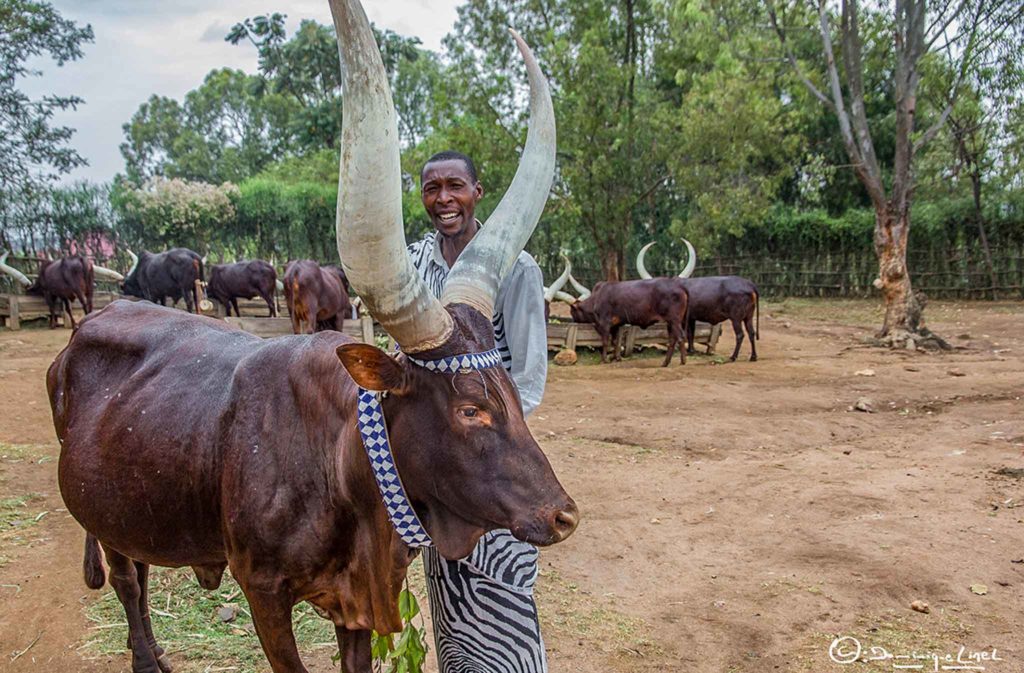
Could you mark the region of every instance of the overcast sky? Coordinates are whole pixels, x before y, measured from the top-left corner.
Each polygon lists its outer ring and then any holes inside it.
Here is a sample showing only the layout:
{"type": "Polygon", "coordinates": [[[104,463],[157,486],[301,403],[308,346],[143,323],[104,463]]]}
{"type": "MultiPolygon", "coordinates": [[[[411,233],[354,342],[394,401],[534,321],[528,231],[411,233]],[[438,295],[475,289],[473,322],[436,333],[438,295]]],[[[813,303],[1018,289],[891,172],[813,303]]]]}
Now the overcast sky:
{"type": "MultiPolygon", "coordinates": [[[[256,70],[256,51],[250,44],[235,46],[223,41],[231,26],[244,18],[279,11],[287,14],[287,29],[291,35],[302,19],[311,18],[328,25],[332,21],[326,0],[50,0],[65,18],[93,26],[95,42],[84,47],[84,58],[59,68],[50,61],[39,64],[45,75],[25,81],[22,88],[33,97],[46,93],[80,95],[86,102],[78,110],[59,116],[55,122],[78,129],[71,143],[91,164],[76,171],[64,180],[108,181],[125,166],[118,148],[123,138],[121,126],[152,93],[181,100],[186,92],[198,86],[207,72],[218,67],[238,68],[253,74],[256,70]]],[[[419,37],[427,49],[439,50],[441,40],[455,25],[457,0],[363,0],[370,21],[403,35],[419,37]]]]}

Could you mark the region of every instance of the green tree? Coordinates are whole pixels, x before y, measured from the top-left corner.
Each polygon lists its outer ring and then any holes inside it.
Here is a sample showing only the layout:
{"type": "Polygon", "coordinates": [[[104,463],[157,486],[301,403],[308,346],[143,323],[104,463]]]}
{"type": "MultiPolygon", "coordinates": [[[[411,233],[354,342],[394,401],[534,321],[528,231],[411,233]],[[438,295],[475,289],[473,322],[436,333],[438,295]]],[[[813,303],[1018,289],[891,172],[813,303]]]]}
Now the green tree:
{"type": "Polygon", "coordinates": [[[651,229],[660,209],[647,207],[669,181],[666,159],[667,144],[661,141],[654,121],[664,100],[652,85],[653,46],[662,28],[649,0],[472,0],[461,7],[454,32],[444,40],[452,64],[445,80],[448,106],[436,125],[438,138],[473,155],[482,166],[494,200],[511,180],[525,136],[525,119],[520,94],[525,78],[505,26],[514,26],[532,46],[552,86],[559,137],[558,176],[540,231],[549,253],[562,246],[577,252],[577,261],[597,256],[602,278],[617,279],[625,276],[628,249],[637,232],[651,229]]]}
{"type": "MultiPolygon", "coordinates": [[[[286,14],[273,13],[246,19],[234,25],[225,39],[234,45],[247,41],[258,49],[261,78],[256,90],[285,96],[297,104],[297,110],[291,120],[291,128],[302,151],[336,147],[341,127],[341,86],[337,43],[334,28],[309,20],[302,21],[294,35],[288,39],[285,26],[286,14]]],[[[422,135],[423,106],[429,101],[429,88],[440,65],[435,56],[419,48],[420,40],[373,27],[392,84],[403,140],[412,144],[422,135]]]]}
{"type": "Polygon", "coordinates": [[[183,105],[167,97],[152,96],[123,128],[126,140],[121,146],[129,179],[138,184],[155,176],[174,177],[211,182],[239,181],[254,174],[292,149],[293,144],[288,125],[298,106],[284,97],[259,92],[259,78],[226,68],[211,71],[200,86],[186,94],[183,105]]]}
{"type": "Polygon", "coordinates": [[[40,76],[42,72],[29,66],[34,59],[50,58],[59,66],[82,57],[82,45],[94,40],[91,26],[81,27],[64,17],[48,3],[30,0],[6,0],[0,4],[0,245],[11,247],[20,235],[16,228],[31,216],[34,208],[54,179],[87,162],[68,144],[74,132],[70,127],[52,125],[52,118],[56,112],[75,108],[84,101],[76,96],[48,95],[34,100],[18,88],[20,79],[40,76]]]}

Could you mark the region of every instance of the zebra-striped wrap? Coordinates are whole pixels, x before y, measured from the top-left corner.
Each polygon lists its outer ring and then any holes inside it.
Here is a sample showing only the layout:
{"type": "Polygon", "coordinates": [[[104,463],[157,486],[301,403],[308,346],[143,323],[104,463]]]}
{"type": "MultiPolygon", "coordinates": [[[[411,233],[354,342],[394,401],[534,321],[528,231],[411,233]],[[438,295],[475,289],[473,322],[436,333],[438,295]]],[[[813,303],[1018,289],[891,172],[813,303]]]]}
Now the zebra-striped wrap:
{"type": "MultiPolygon", "coordinates": [[[[405,544],[411,547],[429,547],[432,543],[431,538],[418,518],[401,482],[391,448],[379,393],[359,388],[357,408],[358,428],[380,492],[391,523],[405,544]]],[[[463,354],[434,360],[424,360],[408,357],[409,361],[432,372],[446,373],[467,370],[478,370],[502,365],[501,355],[496,349],[480,353],[463,354]]]]}

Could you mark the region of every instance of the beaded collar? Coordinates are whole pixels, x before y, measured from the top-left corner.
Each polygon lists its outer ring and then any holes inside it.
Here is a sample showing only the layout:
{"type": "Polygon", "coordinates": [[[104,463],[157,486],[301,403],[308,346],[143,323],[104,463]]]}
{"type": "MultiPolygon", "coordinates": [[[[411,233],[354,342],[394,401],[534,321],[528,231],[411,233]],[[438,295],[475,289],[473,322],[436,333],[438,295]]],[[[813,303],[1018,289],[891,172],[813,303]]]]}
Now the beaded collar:
{"type": "MultiPolygon", "coordinates": [[[[381,401],[381,392],[358,388],[358,428],[386,509],[393,526],[405,544],[411,547],[426,547],[432,544],[430,537],[417,516],[401,482],[388,437],[381,401]]],[[[409,361],[432,372],[449,373],[464,371],[474,371],[502,365],[501,355],[496,348],[482,353],[464,354],[433,360],[422,360],[407,356],[409,361]]]]}

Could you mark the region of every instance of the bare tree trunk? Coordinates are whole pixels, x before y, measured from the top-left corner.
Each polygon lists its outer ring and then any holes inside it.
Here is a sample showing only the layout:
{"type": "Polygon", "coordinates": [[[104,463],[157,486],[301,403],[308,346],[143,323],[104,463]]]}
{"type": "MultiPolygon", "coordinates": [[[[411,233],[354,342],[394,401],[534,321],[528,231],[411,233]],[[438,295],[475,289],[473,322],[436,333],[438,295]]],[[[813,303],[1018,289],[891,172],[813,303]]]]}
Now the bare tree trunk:
{"type": "Polygon", "coordinates": [[[874,235],[875,252],[879,262],[879,277],[874,283],[882,293],[885,304],[885,317],[882,328],[877,334],[878,338],[891,337],[905,341],[906,337],[900,334],[915,330],[909,323],[910,305],[913,294],[906,259],[909,226],[908,213],[888,205],[876,210],[876,223],[874,235]]]}
{"type": "Polygon", "coordinates": [[[986,231],[981,201],[981,178],[979,170],[971,170],[971,176],[975,211],[974,215],[990,283],[989,294],[990,299],[996,300],[996,293],[997,281],[986,231]]]}
{"type": "Polygon", "coordinates": [[[618,281],[622,279],[622,275],[620,269],[624,262],[622,252],[614,247],[609,247],[602,256],[602,270],[605,281],[618,281]]]}

